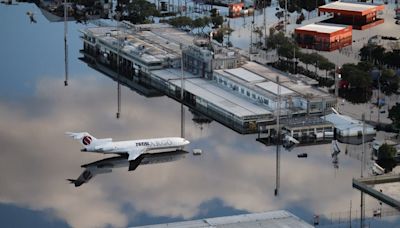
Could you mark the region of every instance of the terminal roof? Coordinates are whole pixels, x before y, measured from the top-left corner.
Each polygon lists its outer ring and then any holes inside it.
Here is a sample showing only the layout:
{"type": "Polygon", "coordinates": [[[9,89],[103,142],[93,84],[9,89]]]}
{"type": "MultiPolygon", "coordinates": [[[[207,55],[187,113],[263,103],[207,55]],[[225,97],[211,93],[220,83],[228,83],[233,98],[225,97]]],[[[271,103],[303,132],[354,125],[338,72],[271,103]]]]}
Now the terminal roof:
{"type": "MultiPolygon", "coordinates": [[[[241,117],[245,117],[259,115],[272,115],[272,113],[262,106],[245,99],[237,96],[219,87],[212,81],[200,78],[185,72],[185,77],[184,86],[185,90],[194,95],[200,97],[204,99],[208,102],[222,109],[231,114],[241,117]]],[[[160,70],[152,71],[152,75],[153,74],[162,79],[168,81],[172,84],[179,88],[181,87],[181,81],[180,79],[181,71],[177,69],[164,69],[160,70]]]]}
{"type": "Polygon", "coordinates": [[[237,228],[241,227],[252,228],[257,228],[261,227],[268,228],[285,228],[290,227],[305,228],[309,228],[314,227],[289,212],[281,210],[279,211],[273,211],[261,213],[245,214],[241,215],[229,216],[196,220],[182,222],[178,222],[165,224],[142,226],[142,228],[167,228],[165,227],[174,228],[182,227],[191,228],[216,227],[237,228]]]}

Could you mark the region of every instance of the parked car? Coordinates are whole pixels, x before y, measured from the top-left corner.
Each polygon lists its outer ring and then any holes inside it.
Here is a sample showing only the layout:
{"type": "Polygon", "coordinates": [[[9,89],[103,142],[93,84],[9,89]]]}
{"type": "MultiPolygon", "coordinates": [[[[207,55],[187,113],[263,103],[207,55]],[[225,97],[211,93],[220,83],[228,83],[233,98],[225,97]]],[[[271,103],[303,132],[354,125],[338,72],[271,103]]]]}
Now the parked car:
{"type": "Polygon", "coordinates": [[[308,157],[308,154],[306,153],[301,153],[296,156],[299,158],[304,158],[308,157]]]}

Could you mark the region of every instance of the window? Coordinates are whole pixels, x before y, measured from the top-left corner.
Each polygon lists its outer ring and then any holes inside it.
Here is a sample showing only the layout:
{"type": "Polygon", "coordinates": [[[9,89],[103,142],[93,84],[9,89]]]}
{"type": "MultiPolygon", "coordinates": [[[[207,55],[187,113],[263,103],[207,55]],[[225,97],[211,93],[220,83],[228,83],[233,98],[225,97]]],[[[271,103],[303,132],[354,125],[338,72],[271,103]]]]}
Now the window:
{"type": "Polygon", "coordinates": [[[248,91],[246,91],[246,94],[249,98],[250,96],[250,92],[248,91]]]}
{"type": "Polygon", "coordinates": [[[269,100],[265,99],[264,100],[264,104],[269,105],[269,100]]]}
{"type": "Polygon", "coordinates": [[[242,88],[240,89],[242,94],[244,94],[244,89],[242,88]]]}
{"type": "Polygon", "coordinates": [[[252,97],[254,99],[256,99],[256,96],[253,92],[252,97]]]}

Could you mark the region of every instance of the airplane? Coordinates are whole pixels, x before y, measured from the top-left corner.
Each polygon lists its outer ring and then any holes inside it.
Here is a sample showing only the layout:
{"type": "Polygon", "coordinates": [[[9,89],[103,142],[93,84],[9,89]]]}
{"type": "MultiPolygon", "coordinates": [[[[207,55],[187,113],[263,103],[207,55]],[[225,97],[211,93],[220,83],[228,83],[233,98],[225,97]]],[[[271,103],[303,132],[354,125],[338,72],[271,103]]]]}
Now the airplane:
{"type": "Polygon", "coordinates": [[[143,158],[141,155],[147,153],[155,153],[164,151],[168,151],[182,149],[191,142],[183,138],[178,137],[158,138],[146,139],[123,141],[119,141],[113,142],[112,138],[108,138],[98,139],[91,135],[87,132],[81,132],[77,133],[71,132],[67,132],[65,133],[75,139],[80,140],[80,143],[85,147],[80,151],[85,152],[93,152],[107,154],[114,154],[127,155],[127,159],[129,162],[129,171],[135,170],[140,163],[143,158]]]}
{"type": "MultiPolygon", "coordinates": [[[[75,185],[76,188],[87,182],[91,180],[94,176],[99,174],[110,173],[115,168],[119,168],[126,167],[130,165],[128,161],[128,154],[121,154],[113,157],[100,160],[87,164],[80,166],[85,169],[80,176],[76,179],[67,179],[70,183],[75,185]]],[[[182,159],[189,152],[182,150],[177,150],[170,152],[164,152],[149,154],[142,154],[139,156],[140,160],[139,165],[144,165],[170,162],[182,159]]]]}

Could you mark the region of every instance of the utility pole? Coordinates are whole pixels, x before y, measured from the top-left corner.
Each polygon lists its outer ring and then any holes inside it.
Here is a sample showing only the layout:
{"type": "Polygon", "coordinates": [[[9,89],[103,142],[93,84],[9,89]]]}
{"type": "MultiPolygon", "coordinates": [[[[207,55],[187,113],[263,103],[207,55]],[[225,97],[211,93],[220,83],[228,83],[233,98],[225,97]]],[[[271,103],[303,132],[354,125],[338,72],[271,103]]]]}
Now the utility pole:
{"type": "Polygon", "coordinates": [[[287,7],[288,9],[287,0],[285,0],[285,6],[284,21],[284,33],[286,36],[287,28],[287,9],[288,11],[287,7]]]}
{"type": "Polygon", "coordinates": [[[183,106],[184,98],[184,65],[183,56],[184,58],[183,51],[183,44],[180,44],[181,54],[181,95],[180,93],[181,97],[181,137],[183,138],[185,137],[185,133],[184,124],[185,120],[184,105],[183,106]]]}
{"type": "Polygon", "coordinates": [[[68,86],[68,46],[67,41],[68,25],[67,21],[68,17],[68,11],[67,0],[64,0],[64,48],[65,56],[64,54],[65,68],[65,77],[64,86],[68,86]]]}
{"type": "Polygon", "coordinates": [[[377,98],[378,114],[378,127],[380,124],[380,99],[381,89],[380,82],[382,74],[382,69],[380,69],[378,81],[378,94],[377,98]]]}
{"type": "Polygon", "coordinates": [[[276,181],[275,196],[278,196],[279,192],[280,182],[280,145],[281,141],[280,132],[280,105],[281,107],[280,87],[279,76],[276,77],[277,85],[278,98],[277,103],[277,119],[276,123],[277,128],[276,133],[277,134],[276,139],[276,181]]]}
{"type": "Polygon", "coordinates": [[[295,46],[293,48],[293,55],[294,59],[293,64],[293,74],[296,75],[296,59],[295,46]]]}
{"type": "MultiPolygon", "coordinates": [[[[121,98],[120,73],[120,60],[121,50],[122,46],[120,37],[117,37],[118,41],[118,45],[117,60],[117,109],[116,118],[118,119],[120,118],[121,108],[121,98]]],[[[120,32],[120,28],[118,28],[118,33],[120,32]]],[[[119,23],[118,24],[119,26],[119,23]]]]}
{"type": "Polygon", "coordinates": [[[253,17],[251,26],[250,37],[250,46],[249,55],[251,60],[251,56],[250,56],[253,52],[253,39],[252,41],[254,29],[255,19],[255,13],[253,13],[253,17]]]}
{"type": "Polygon", "coordinates": [[[266,4],[264,5],[263,16],[264,32],[264,45],[265,49],[267,45],[266,46],[266,42],[267,34],[266,36],[267,31],[266,24],[266,11],[267,9],[266,4]]]}
{"type": "MultiPolygon", "coordinates": [[[[362,116],[362,121],[363,125],[362,132],[362,148],[361,165],[361,178],[363,178],[364,165],[365,155],[365,113],[363,113],[362,116]]],[[[365,209],[365,197],[363,191],[361,191],[361,201],[360,206],[361,208],[360,213],[360,227],[362,228],[364,227],[365,209]]]]}

